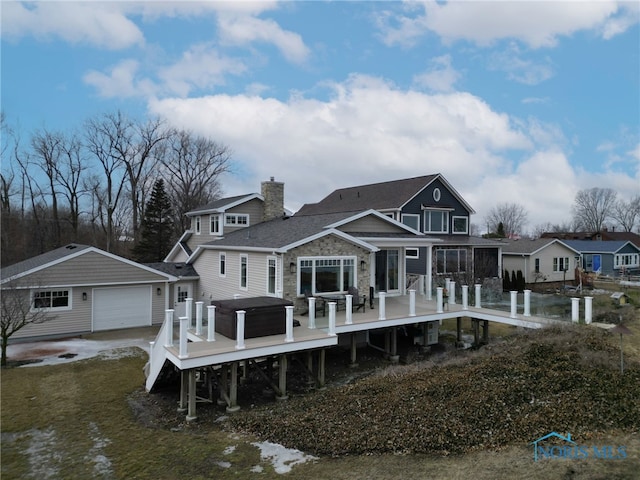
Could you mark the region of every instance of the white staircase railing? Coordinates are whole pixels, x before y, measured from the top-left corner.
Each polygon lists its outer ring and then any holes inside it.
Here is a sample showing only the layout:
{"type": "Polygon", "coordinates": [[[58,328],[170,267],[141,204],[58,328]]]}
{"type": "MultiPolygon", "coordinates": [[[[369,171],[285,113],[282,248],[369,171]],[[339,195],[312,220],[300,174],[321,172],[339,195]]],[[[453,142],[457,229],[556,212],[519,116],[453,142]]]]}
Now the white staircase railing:
{"type": "Polygon", "coordinates": [[[166,359],[166,346],[171,346],[173,342],[173,320],[174,310],[167,310],[165,313],[165,319],[156,337],[155,341],[150,342],[149,361],[145,367],[146,381],[145,387],[147,391],[151,390],[161,371],[166,359]]]}

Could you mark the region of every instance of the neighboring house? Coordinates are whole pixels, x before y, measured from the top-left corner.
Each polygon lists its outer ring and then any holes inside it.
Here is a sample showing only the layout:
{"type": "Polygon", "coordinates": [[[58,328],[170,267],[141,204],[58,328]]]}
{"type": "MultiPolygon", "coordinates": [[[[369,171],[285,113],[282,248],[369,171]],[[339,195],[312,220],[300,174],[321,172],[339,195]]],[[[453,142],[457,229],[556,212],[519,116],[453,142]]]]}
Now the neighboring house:
{"type": "Polygon", "coordinates": [[[606,228],[599,232],[546,232],[541,235],[542,238],[555,238],[563,240],[585,240],[608,241],[628,241],[632,243],[637,247],[640,248],[640,237],[637,233],[611,230],[606,228]]]}
{"type": "Polygon", "coordinates": [[[581,267],[588,273],[595,273],[608,276],[635,275],[640,274],[640,248],[629,241],[608,241],[586,240],[565,240],[562,242],[580,253],[581,261],[581,267]]]}
{"type": "Polygon", "coordinates": [[[14,334],[11,340],[41,337],[59,337],[104,330],[144,326],[163,323],[165,309],[169,308],[168,285],[178,279],[172,275],[134,262],[93,247],[73,243],[4,268],[0,272],[2,295],[23,294],[33,310],[46,309],[52,319],[43,323],[28,325],[14,334]]]}
{"type": "MultiPolygon", "coordinates": [[[[406,253],[406,273],[433,277],[435,284],[442,284],[445,277],[450,277],[461,283],[472,284],[482,279],[501,276],[501,242],[470,236],[470,217],[475,211],[440,173],[424,176],[345,188],[336,190],[317,203],[304,205],[294,216],[326,213],[351,212],[373,209],[428,236],[434,243],[433,249],[425,247],[409,249],[406,253]]],[[[376,282],[376,289],[384,290],[383,285],[376,282]]]]}
{"type": "Polygon", "coordinates": [[[502,249],[502,262],[504,270],[512,272],[522,271],[525,283],[530,284],[546,282],[553,282],[574,281],[576,277],[576,267],[579,266],[580,252],[574,249],[557,239],[541,238],[534,240],[504,240],[505,244],[502,249]]]}

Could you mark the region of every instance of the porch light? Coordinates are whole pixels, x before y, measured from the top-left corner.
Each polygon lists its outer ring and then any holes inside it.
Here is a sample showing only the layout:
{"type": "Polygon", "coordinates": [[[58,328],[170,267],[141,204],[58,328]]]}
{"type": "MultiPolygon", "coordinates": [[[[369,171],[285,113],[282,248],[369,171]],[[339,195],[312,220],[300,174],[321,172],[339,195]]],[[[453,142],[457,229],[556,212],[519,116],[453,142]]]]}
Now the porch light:
{"type": "Polygon", "coordinates": [[[157,296],[161,296],[162,294],[162,290],[159,286],[156,291],[157,292],[157,296]]]}
{"type": "Polygon", "coordinates": [[[365,260],[361,260],[360,263],[361,271],[364,272],[365,272],[366,268],[366,262],[365,260]]]}
{"type": "Polygon", "coordinates": [[[88,293],[84,292],[82,294],[82,300],[85,301],[87,300],[87,294],[88,293]]]}
{"type": "Polygon", "coordinates": [[[290,273],[292,274],[296,273],[296,263],[292,262],[290,264],[290,273]]]}

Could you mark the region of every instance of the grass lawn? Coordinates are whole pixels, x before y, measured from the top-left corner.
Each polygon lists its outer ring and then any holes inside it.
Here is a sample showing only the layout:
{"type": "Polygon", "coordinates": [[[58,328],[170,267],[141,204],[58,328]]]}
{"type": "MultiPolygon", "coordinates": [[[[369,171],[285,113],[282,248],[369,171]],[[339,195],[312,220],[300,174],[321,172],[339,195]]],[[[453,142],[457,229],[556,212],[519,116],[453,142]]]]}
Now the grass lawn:
{"type": "MultiPolygon", "coordinates": [[[[2,480],[17,479],[198,479],[202,478],[233,479],[311,478],[324,479],[474,479],[521,478],[534,479],[636,479],[640,468],[640,436],[639,432],[614,430],[584,442],[588,445],[624,445],[628,457],[618,460],[586,459],[533,461],[532,438],[525,438],[499,449],[475,451],[464,455],[392,454],[357,455],[336,457],[322,456],[316,460],[293,466],[288,474],[277,473],[271,461],[261,456],[254,437],[230,431],[219,422],[176,423],[172,429],[146,425],[137,419],[130,404],[131,395],[143,395],[145,352],[132,347],[116,358],[108,357],[74,362],[62,365],[4,369],[1,373],[1,476],[2,480]]],[[[625,359],[632,364],[640,362],[640,321],[629,324],[635,335],[625,337],[625,359]]],[[[509,335],[511,327],[491,328],[491,336],[509,335]]],[[[455,322],[442,328],[455,331],[455,322]]],[[[225,415],[222,407],[208,406],[219,411],[221,416],[225,415]]],[[[618,345],[618,338],[610,338],[612,345],[618,345]]],[[[470,331],[468,322],[462,326],[470,331]]]]}

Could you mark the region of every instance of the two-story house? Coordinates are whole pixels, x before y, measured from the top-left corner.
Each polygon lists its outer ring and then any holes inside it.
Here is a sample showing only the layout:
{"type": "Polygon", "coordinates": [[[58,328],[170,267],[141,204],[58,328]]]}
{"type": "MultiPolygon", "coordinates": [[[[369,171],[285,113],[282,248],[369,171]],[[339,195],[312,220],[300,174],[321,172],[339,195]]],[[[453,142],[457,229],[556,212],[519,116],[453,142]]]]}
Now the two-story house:
{"type": "MultiPolygon", "coordinates": [[[[352,212],[373,209],[427,236],[432,242],[433,247],[406,248],[406,274],[428,277],[425,287],[429,292],[437,285],[442,285],[446,277],[470,285],[486,278],[501,277],[501,243],[496,241],[470,235],[470,217],[475,211],[440,173],[424,176],[337,189],[317,203],[304,205],[294,216],[325,213],[352,212]]],[[[385,258],[383,253],[377,253],[376,258],[377,272],[383,272],[387,265],[394,262],[394,258],[385,258]]],[[[387,289],[386,279],[379,273],[375,281],[376,292],[387,289]]]]}

